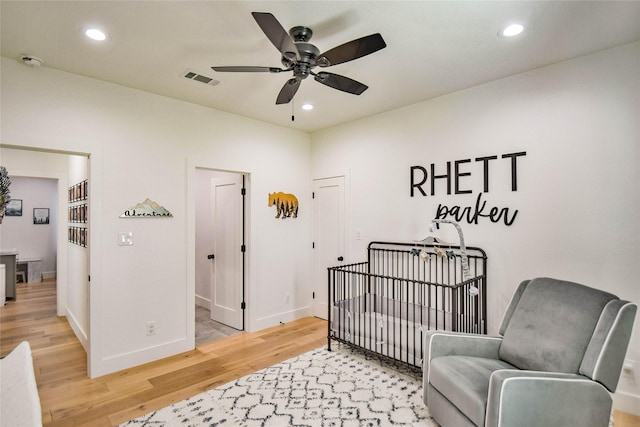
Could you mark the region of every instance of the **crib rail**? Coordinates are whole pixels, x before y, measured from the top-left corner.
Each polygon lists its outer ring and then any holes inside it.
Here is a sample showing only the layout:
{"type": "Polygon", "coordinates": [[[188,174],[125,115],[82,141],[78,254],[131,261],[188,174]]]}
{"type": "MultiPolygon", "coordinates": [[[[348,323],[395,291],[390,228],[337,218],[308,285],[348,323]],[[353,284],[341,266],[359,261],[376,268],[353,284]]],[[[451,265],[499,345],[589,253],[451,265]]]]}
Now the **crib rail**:
{"type": "Polygon", "coordinates": [[[482,249],[473,247],[467,249],[471,278],[464,280],[462,273],[460,247],[456,246],[441,247],[406,243],[372,242],[368,248],[368,261],[328,268],[328,292],[330,300],[328,317],[329,323],[328,348],[333,340],[355,346],[412,366],[420,366],[423,354],[423,335],[426,330],[435,329],[465,332],[486,333],[486,255],[482,249]],[[422,256],[415,250],[424,251],[422,256]]]}

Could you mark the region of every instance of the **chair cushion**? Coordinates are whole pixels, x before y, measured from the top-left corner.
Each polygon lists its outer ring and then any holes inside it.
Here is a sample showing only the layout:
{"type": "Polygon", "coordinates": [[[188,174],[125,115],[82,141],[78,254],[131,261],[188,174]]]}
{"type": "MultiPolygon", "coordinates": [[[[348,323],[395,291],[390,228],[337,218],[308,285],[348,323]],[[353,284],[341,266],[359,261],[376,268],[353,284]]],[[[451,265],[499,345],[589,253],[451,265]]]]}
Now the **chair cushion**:
{"type": "Polygon", "coordinates": [[[571,373],[577,373],[600,316],[606,304],[617,297],[611,294],[575,283],[546,278],[538,278],[530,281],[522,293],[504,331],[504,336],[499,355],[501,359],[521,369],[571,373]]]}
{"type": "Polygon", "coordinates": [[[431,359],[429,367],[429,383],[445,397],[475,424],[480,426],[484,425],[489,383],[489,379],[494,371],[504,369],[515,369],[508,363],[500,360],[467,356],[444,356],[431,359]]]}

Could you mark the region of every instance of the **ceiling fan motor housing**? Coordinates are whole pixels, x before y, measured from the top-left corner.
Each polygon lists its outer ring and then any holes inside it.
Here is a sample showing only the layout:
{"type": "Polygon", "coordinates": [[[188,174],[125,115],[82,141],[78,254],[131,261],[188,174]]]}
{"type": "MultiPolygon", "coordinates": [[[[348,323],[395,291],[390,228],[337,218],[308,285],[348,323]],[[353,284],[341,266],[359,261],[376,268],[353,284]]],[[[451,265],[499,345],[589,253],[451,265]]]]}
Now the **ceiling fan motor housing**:
{"type": "Polygon", "coordinates": [[[296,26],[289,29],[289,33],[294,42],[308,42],[311,38],[313,33],[311,29],[307,27],[303,26],[296,26]]]}

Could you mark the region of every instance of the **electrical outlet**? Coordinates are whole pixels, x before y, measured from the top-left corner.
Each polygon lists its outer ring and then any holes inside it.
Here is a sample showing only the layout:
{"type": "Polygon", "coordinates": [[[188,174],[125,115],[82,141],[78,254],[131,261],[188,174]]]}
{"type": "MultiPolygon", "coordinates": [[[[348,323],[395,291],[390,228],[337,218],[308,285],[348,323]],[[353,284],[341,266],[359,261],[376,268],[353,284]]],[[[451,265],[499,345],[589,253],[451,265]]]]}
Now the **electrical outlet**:
{"type": "Polygon", "coordinates": [[[148,336],[155,335],[156,333],[156,322],[154,321],[150,321],[146,323],[146,332],[148,336]]]}

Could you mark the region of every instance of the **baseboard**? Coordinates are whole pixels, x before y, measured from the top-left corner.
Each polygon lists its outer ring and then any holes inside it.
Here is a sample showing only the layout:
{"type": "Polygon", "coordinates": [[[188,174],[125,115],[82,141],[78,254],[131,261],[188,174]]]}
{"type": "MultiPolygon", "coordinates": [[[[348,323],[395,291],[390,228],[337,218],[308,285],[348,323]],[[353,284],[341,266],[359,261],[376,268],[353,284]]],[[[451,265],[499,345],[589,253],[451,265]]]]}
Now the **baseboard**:
{"type": "Polygon", "coordinates": [[[255,324],[252,324],[251,332],[253,332],[264,329],[284,323],[300,319],[305,317],[312,316],[312,308],[309,306],[305,306],[300,308],[256,319],[255,324]]]}
{"type": "Polygon", "coordinates": [[[202,297],[198,295],[195,295],[195,304],[198,306],[203,307],[207,309],[210,309],[211,305],[211,300],[207,298],[202,297]]]}
{"type": "Polygon", "coordinates": [[[158,360],[188,351],[193,350],[193,339],[189,340],[184,337],[168,342],[166,342],[138,349],[134,351],[118,354],[103,357],[99,362],[100,367],[93,365],[90,374],[90,378],[94,378],[118,371],[158,360]]]}
{"type": "Polygon", "coordinates": [[[66,313],[66,317],[70,326],[74,332],[84,349],[88,352],[88,338],[86,332],[82,328],[77,320],[71,311],[67,307],[66,313]]]}
{"type": "Polygon", "coordinates": [[[619,391],[613,394],[613,408],[616,410],[632,414],[640,417],[640,396],[619,391]]]}
{"type": "Polygon", "coordinates": [[[55,279],[56,277],[56,271],[52,271],[48,272],[42,272],[42,276],[43,280],[50,279],[55,279]]]}

